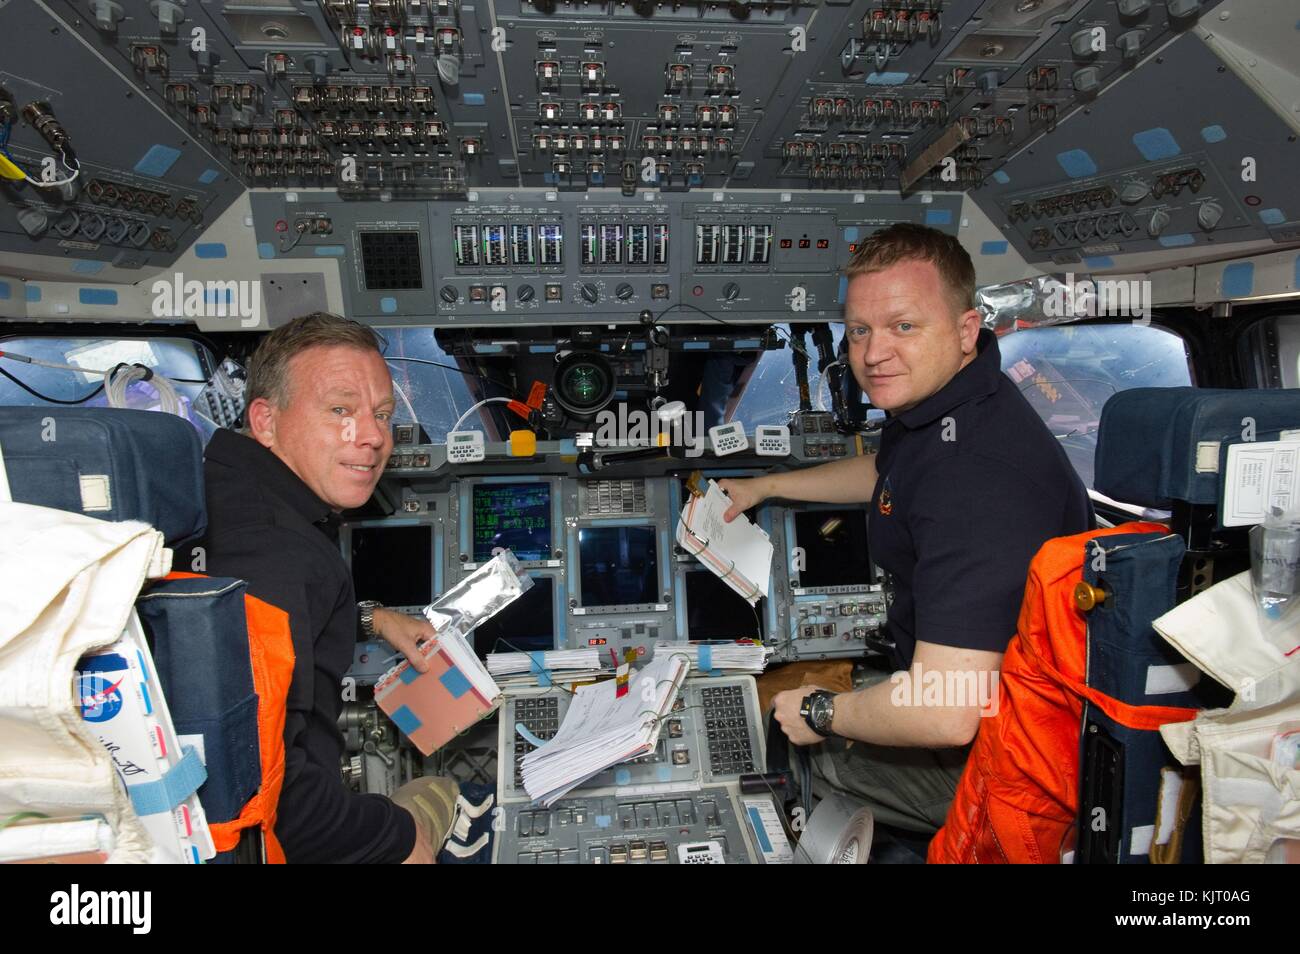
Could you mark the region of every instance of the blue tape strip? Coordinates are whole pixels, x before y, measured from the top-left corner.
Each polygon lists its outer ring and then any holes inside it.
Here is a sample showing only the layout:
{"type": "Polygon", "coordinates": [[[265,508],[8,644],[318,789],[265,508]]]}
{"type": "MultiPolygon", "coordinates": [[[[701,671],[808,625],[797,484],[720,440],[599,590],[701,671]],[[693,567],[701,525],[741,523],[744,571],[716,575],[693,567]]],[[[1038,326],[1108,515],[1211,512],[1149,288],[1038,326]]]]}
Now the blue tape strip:
{"type": "Polygon", "coordinates": [[[323,245],[317,246],[314,250],[315,255],[323,257],[343,257],[347,251],[343,245],[323,245]]]}
{"type": "Polygon", "coordinates": [[[909,78],[910,74],[902,71],[892,71],[888,72],[873,72],[867,75],[865,82],[868,85],[901,85],[906,84],[909,78]]]}
{"type": "Polygon", "coordinates": [[[1189,233],[1178,233],[1180,234],[1166,235],[1161,236],[1158,241],[1164,247],[1181,247],[1195,244],[1195,237],[1189,233]]]}
{"type": "Polygon", "coordinates": [[[699,646],[698,651],[698,666],[700,670],[708,672],[713,670],[712,655],[712,646],[705,644],[699,646]]]}
{"type": "Polygon", "coordinates": [[[1113,267],[1114,261],[1112,257],[1108,256],[1095,256],[1084,258],[1085,263],[1091,268],[1106,268],[1113,267]]]}
{"type": "Polygon", "coordinates": [[[78,274],[94,275],[104,270],[106,263],[99,261],[78,259],[71,264],[71,272],[78,274]]]}
{"type": "Polygon", "coordinates": [[[11,287],[8,282],[4,282],[0,281],[0,300],[7,300],[11,298],[11,287]]]}
{"type": "Polygon", "coordinates": [[[152,177],[161,177],[165,175],[181,155],[180,150],[159,144],[154,144],[137,163],[134,168],[135,173],[152,177]]]}
{"type": "Polygon", "coordinates": [[[485,104],[485,97],[483,93],[471,92],[465,92],[462,97],[462,102],[468,106],[481,106],[485,104]]]}
{"type": "Polygon", "coordinates": [[[128,795],[137,814],[143,816],[169,812],[194,793],[207,779],[206,770],[194,747],[185,746],[183,750],[184,754],[180,761],[156,781],[138,784],[128,788],[128,795]]]}
{"type": "Polygon", "coordinates": [[[1169,130],[1163,127],[1156,127],[1136,133],[1132,137],[1132,141],[1144,158],[1150,161],[1155,161],[1173,157],[1179,155],[1182,150],[1169,130]]]}
{"type": "Polygon", "coordinates": [[[951,209],[928,209],[925,214],[925,224],[929,226],[948,225],[952,223],[953,216],[951,209]]]}
{"type": "Polygon", "coordinates": [[[1253,262],[1239,262],[1226,266],[1222,274],[1221,283],[1222,293],[1230,297],[1248,297],[1254,292],[1254,277],[1255,267],[1253,262]]]}
{"type": "Polygon", "coordinates": [[[846,299],[848,279],[847,276],[840,275],[837,293],[837,303],[844,303],[846,299]]]}
{"type": "Polygon", "coordinates": [[[528,653],[530,661],[530,673],[537,676],[539,685],[547,687],[552,686],[552,677],[545,665],[545,655],[544,651],[532,651],[528,653]]]}
{"type": "Polygon", "coordinates": [[[540,739],[527,729],[523,722],[517,722],[515,725],[515,730],[523,739],[536,747],[540,747],[545,744],[545,740],[540,739]]]}
{"type": "Polygon", "coordinates": [[[981,254],[987,256],[997,256],[1007,254],[1009,246],[1008,242],[1004,240],[984,241],[981,246],[981,254]]]}
{"type": "Polygon", "coordinates": [[[114,306],[118,304],[118,295],[116,289],[82,288],[79,291],[79,302],[84,305],[103,305],[114,306]]]}
{"type": "Polygon", "coordinates": [[[1300,288],[1300,255],[1298,255],[1295,261],[1294,267],[1293,286],[1295,288],[1300,288]]]}
{"type": "Polygon", "coordinates": [[[710,342],[690,341],[683,342],[683,350],[708,350],[710,347],[710,342]]]}

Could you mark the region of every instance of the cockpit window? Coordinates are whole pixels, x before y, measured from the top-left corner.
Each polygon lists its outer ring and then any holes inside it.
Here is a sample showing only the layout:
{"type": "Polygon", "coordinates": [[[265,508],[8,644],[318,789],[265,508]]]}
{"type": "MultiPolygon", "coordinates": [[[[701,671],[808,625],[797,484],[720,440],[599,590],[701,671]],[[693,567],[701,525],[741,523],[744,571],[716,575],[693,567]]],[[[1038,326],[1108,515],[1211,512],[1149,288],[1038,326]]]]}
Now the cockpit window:
{"type": "MultiPolygon", "coordinates": [[[[410,422],[412,409],[432,442],[443,443],[455,423],[474,403],[465,374],[457,370],[457,360],[448,356],[436,340],[433,329],[425,328],[386,329],[380,331],[388,343],[385,355],[395,386],[401,391],[397,395],[397,409],[393,419],[395,423],[410,422]],[[403,393],[409,401],[410,408],[402,397],[403,393]]],[[[485,422],[480,412],[476,412],[460,425],[462,430],[483,427],[485,422]]]]}
{"type": "MultiPolygon", "coordinates": [[[[790,339],[790,326],[782,324],[777,326],[777,333],[786,345],[782,349],[764,352],[759,359],[741,397],[725,420],[741,420],[749,431],[759,425],[786,425],[791,414],[799,409],[799,392],[790,339]]],[[[813,409],[831,409],[830,390],[821,381],[820,404],[818,396],[819,375],[817,369],[817,354],[808,335],[796,335],[795,340],[810,354],[808,379],[813,409]]],[[[837,354],[843,336],[843,325],[835,322],[832,326],[837,354]]]]}
{"type": "Polygon", "coordinates": [[[1102,408],[1109,396],[1130,388],[1188,386],[1193,383],[1185,344],[1178,335],[1158,327],[1138,324],[1108,324],[1100,325],[1062,325],[1018,331],[999,340],[1003,371],[1013,380],[1062,445],[1087,488],[1093,488],[1095,451],[1102,408]]]}
{"type": "MultiPolygon", "coordinates": [[[[185,338],[71,338],[35,336],[0,339],[0,350],[7,353],[0,361],[0,406],[108,406],[108,398],[104,391],[104,373],[120,364],[141,364],[167,377],[174,385],[184,412],[207,439],[216,428],[191,406],[207,380],[215,363],[212,355],[202,343],[185,338]]],[[[126,386],[120,398],[126,407],[152,410],[160,404],[156,390],[147,382],[137,381],[126,386]]]]}

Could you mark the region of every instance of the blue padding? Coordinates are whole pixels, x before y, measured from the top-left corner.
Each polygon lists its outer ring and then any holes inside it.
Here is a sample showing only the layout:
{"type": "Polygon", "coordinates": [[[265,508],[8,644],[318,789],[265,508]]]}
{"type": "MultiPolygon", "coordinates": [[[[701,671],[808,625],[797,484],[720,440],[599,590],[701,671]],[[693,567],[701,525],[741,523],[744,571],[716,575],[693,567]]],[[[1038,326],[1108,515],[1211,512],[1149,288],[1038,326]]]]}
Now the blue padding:
{"type": "Polygon", "coordinates": [[[209,168],[200,174],[197,181],[201,184],[209,184],[215,181],[220,176],[220,172],[217,170],[209,168]]]}
{"type": "Polygon", "coordinates": [[[1189,233],[1180,233],[1176,234],[1160,236],[1159,240],[1160,244],[1165,247],[1182,247],[1195,244],[1195,237],[1189,233]]]}
{"type": "Polygon", "coordinates": [[[1009,247],[1008,241],[1002,240],[986,241],[982,243],[980,253],[986,256],[997,256],[1007,254],[1009,247]]]}
{"type": "Polygon", "coordinates": [[[1011,181],[1010,177],[1004,170],[997,170],[992,174],[992,178],[999,184],[1006,184],[1011,181]]]}
{"type": "Polygon", "coordinates": [[[408,707],[404,705],[396,709],[389,717],[400,731],[409,736],[420,729],[422,723],[408,707]]]}
{"type": "Polygon", "coordinates": [[[227,257],[227,248],[224,243],[216,242],[211,243],[199,243],[194,246],[195,256],[201,259],[223,259],[227,257]]]}
{"type": "Polygon", "coordinates": [[[166,175],[181,154],[177,149],[159,144],[154,144],[135,165],[134,171],[139,174],[157,178],[166,175]]]}
{"type": "Polygon", "coordinates": [[[462,95],[462,102],[468,106],[481,106],[485,104],[485,98],[483,93],[467,92],[462,95]]]}
{"type": "Polygon", "coordinates": [[[952,211],[949,209],[927,209],[925,215],[925,223],[927,226],[948,225],[952,223],[952,211]]]}
{"type": "Polygon", "coordinates": [[[1097,174],[1097,167],[1095,162],[1088,152],[1082,149],[1075,149],[1059,153],[1056,157],[1058,163],[1069,177],[1076,178],[1097,174]]]}
{"type": "Polygon", "coordinates": [[[1280,208],[1270,208],[1262,210],[1258,213],[1261,220],[1264,224],[1271,225],[1283,224],[1286,220],[1286,216],[1280,208]]]}
{"type": "Polygon", "coordinates": [[[1254,289],[1254,262],[1239,262],[1226,266],[1222,272],[1221,285],[1223,294],[1230,297],[1246,297],[1252,294],[1254,289]]]}
{"type": "Polygon", "coordinates": [[[405,669],[401,670],[399,677],[400,681],[404,684],[409,684],[414,682],[421,675],[412,665],[408,665],[405,669]]]}
{"type": "Polygon", "coordinates": [[[867,75],[865,82],[868,85],[901,85],[906,84],[909,78],[910,74],[902,71],[892,71],[883,73],[873,72],[867,75]]]}
{"type": "Polygon", "coordinates": [[[341,245],[324,245],[318,246],[314,249],[314,254],[323,257],[343,257],[346,251],[345,247],[341,245]]]}
{"type": "Polygon", "coordinates": [[[1221,125],[1215,124],[1204,127],[1201,131],[1201,135],[1204,141],[1208,143],[1215,143],[1223,141],[1227,138],[1227,134],[1221,125]]]}
{"type": "Polygon", "coordinates": [[[206,770],[194,747],[186,746],[181,760],[156,781],[138,784],[128,788],[128,795],[137,814],[143,816],[169,812],[198,790],[207,778],[206,770]]]}
{"type": "Polygon", "coordinates": [[[760,849],[764,854],[772,852],[772,844],[768,837],[760,815],[756,807],[747,805],[747,809],[751,824],[751,829],[758,840],[760,849]]]}
{"type": "Polygon", "coordinates": [[[843,240],[850,243],[858,242],[860,231],[858,227],[846,227],[843,231],[843,240]]]}
{"type": "Polygon", "coordinates": [[[71,270],[73,273],[80,274],[92,275],[100,273],[106,267],[106,263],[93,260],[78,259],[72,263],[71,270]]]}
{"type": "Polygon", "coordinates": [[[1155,161],[1175,157],[1181,153],[1181,149],[1169,130],[1163,127],[1156,127],[1136,133],[1132,137],[1132,141],[1144,158],[1150,161],[1155,161]]]}
{"type": "Polygon", "coordinates": [[[380,303],[381,311],[386,314],[392,314],[397,312],[398,306],[396,299],[390,296],[386,296],[381,299],[380,303]]]}
{"type": "Polygon", "coordinates": [[[27,302],[32,303],[40,302],[42,298],[42,291],[39,285],[28,284],[25,289],[25,298],[27,302]]]}
{"type": "Polygon", "coordinates": [[[460,669],[454,667],[449,669],[440,677],[440,681],[453,698],[458,699],[471,690],[471,683],[460,669]]]}
{"type": "Polygon", "coordinates": [[[1106,268],[1113,267],[1114,263],[1113,258],[1109,256],[1084,257],[1084,262],[1091,268],[1106,268]]]}
{"type": "Polygon", "coordinates": [[[540,748],[545,744],[545,740],[540,739],[529,730],[522,721],[515,724],[515,730],[521,737],[534,746],[540,748]]]}
{"type": "Polygon", "coordinates": [[[260,242],[257,247],[259,258],[266,259],[273,259],[276,255],[275,247],[269,242],[260,242]]]}
{"type": "Polygon", "coordinates": [[[11,288],[8,282],[0,281],[0,300],[8,300],[11,296],[11,288]]]}
{"type": "Polygon", "coordinates": [[[97,305],[114,306],[118,304],[118,295],[116,290],[97,288],[80,288],[79,293],[79,302],[84,305],[97,305]]]}

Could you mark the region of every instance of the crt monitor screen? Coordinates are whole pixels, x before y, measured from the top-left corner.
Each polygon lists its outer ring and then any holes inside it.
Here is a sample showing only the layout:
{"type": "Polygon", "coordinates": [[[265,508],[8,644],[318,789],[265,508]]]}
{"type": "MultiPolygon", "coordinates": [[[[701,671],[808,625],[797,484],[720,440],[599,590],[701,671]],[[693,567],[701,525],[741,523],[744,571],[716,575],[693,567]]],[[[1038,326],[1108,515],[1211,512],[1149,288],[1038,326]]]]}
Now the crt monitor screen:
{"type": "Polygon", "coordinates": [[[494,548],[510,549],[519,561],[538,561],[550,559],[552,554],[550,484],[530,482],[502,484],[476,484],[472,491],[472,515],[473,557],[475,564],[491,560],[494,548]]]}
{"type": "Polygon", "coordinates": [[[375,600],[387,606],[425,606],[432,602],[432,527],[423,526],[388,526],[354,527],[351,532],[352,573],[358,600],[375,600]]]}
{"type": "Polygon", "coordinates": [[[872,580],[867,544],[866,513],[862,510],[814,510],[795,513],[795,545],[801,549],[803,569],[796,567],[801,553],[796,552],[790,575],[798,578],[800,587],[807,589],[870,584],[872,580]]]}
{"type": "Polygon", "coordinates": [[[583,528],[579,530],[579,554],[582,603],[583,607],[657,603],[659,594],[658,561],[655,528],[648,526],[583,528]]]}
{"type": "Polygon", "coordinates": [[[692,641],[715,639],[762,638],[760,619],[763,602],[753,607],[712,572],[706,569],[693,569],[685,573],[686,616],[688,637],[692,641]]]}
{"type": "Polygon", "coordinates": [[[474,630],[475,651],[480,657],[492,652],[527,652],[551,650],[555,648],[554,619],[554,582],[551,578],[533,577],[534,586],[487,621],[474,630]]]}

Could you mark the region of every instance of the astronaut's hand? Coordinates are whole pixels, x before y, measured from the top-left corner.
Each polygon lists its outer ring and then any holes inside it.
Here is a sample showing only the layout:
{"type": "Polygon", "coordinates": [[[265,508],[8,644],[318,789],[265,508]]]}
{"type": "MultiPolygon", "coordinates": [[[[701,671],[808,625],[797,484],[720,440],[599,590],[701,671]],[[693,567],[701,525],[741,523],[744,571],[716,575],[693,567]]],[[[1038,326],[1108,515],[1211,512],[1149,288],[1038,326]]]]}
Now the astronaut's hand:
{"type": "Polygon", "coordinates": [[[799,712],[804,698],[821,687],[813,685],[806,685],[778,693],[773,699],[774,716],[791,743],[797,745],[812,745],[826,740],[811,728],[799,712]]]}
{"type": "Polygon", "coordinates": [[[429,670],[429,662],[419,650],[418,643],[431,638],[436,634],[433,627],[426,619],[414,617],[385,608],[375,608],[373,615],[373,626],[376,634],[405,656],[418,673],[423,673],[429,670]]]}
{"type": "Polygon", "coordinates": [[[724,515],[724,522],[731,522],[735,517],[766,500],[769,496],[764,489],[764,482],[760,477],[749,479],[724,479],[718,483],[719,488],[733,501],[724,515]]]}

